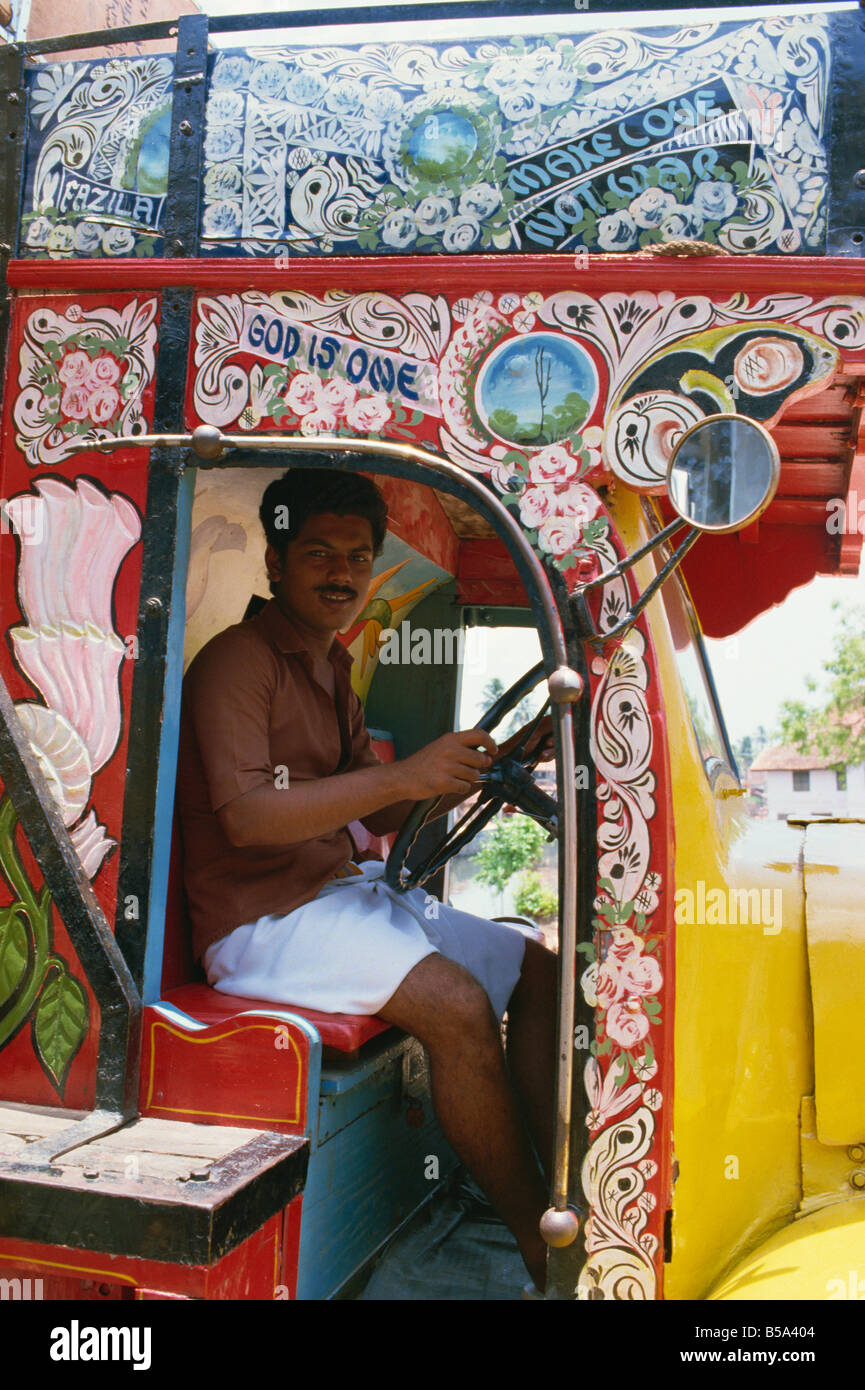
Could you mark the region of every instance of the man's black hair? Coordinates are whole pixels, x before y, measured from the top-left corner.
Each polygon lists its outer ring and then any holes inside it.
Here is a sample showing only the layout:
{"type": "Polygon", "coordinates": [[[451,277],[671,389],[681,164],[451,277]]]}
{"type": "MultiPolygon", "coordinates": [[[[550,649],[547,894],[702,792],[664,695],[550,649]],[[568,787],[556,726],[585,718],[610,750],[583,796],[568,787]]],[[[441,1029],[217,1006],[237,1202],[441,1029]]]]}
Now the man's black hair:
{"type": "Polygon", "coordinates": [[[372,532],[374,553],[377,557],[381,552],[387,530],[387,506],[381,493],[371,480],[357,473],[321,467],[314,468],[300,466],[291,468],[267,487],[262,498],[259,514],[268,543],[273,546],[283,562],[287,545],[296,538],[310,516],[328,512],[343,516],[359,516],[369,521],[372,532]]]}

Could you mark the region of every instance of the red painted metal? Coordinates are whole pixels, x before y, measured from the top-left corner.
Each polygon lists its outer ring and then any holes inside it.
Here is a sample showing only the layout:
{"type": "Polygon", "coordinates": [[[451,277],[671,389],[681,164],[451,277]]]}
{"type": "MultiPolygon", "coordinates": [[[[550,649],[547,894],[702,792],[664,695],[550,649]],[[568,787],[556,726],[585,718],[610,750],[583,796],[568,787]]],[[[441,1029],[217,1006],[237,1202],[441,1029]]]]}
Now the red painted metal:
{"type": "MultiPolygon", "coordinates": [[[[610,900],[641,855],[637,818],[644,815],[649,854],[629,910],[615,925],[599,910],[594,919],[594,961],[600,967],[605,961],[613,979],[626,960],[653,961],[661,983],[653,991],[661,1010],[651,1015],[640,1006],[613,1027],[609,980],[596,979],[595,1040],[602,1047],[595,1060],[605,1083],[600,1103],[594,1098],[589,1151],[583,1171],[595,1172],[596,1192],[585,1196],[604,1213],[596,1230],[589,1224],[583,1294],[591,1297],[592,1272],[604,1266],[604,1252],[628,1253],[625,1269],[633,1261],[635,1284],[645,1288],[646,1271],[653,1270],[655,1289],[644,1297],[663,1297],[665,1212],[672,1206],[675,979],[675,837],[668,738],[656,653],[647,620],[643,615],[634,627],[644,643],[643,652],[633,647],[633,636],[604,646],[602,655],[588,655],[592,755],[598,766],[597,815],[598,894],[610,900]],[[611,1079],[620,1065],[625,1065],[625,1082],[638,1092],[621,1110],[604,1113],[611,1079]],[[634,1184],[630,1197],[612,1201],[615,1168],[623,1164],[618,1145],[637,1148],[628,1165],[634,1184]],[[608,782],[604,782],[601,727],[613,720],[617,750],[608,782]],[[619,772],[627,789],[639,771],[647,794],[644,812],[629,791],[623,794],[615,781],[619,772]],[[639,1077],[635,1061],[651,1044],[657,1069],[639,1077]],[[611,876],[605,881],[601,866],[611,844],[617,847],[611,876]],[[621,674],[626,683],[608,708],[608,691],[621,674]],[[628,1044],[621,1029],[633,1031],[628,1044]],[[647,1136],[637,1147],[637,1135],[647,1136]]],[[[606,629],[601,617],[604,590],[596,589],[589,600],[597,631],[606,629]]],[[[628,552],[610,519],[610,542],[620,559],[628,552]]],[[[631,570],[625,579],[633,602],[639,592],[631,570]]]]}
{"type": "Polygon", "coordinates": [[[244,1011],[279,1008],[262,1002],[222,995],[205,985],[191,984],[171,992],[168,1002],[207,1027],[192,1031],[154,1006],[144,1008],[139,1103],[141,1114],[189,1122],[265,1129],[294,1134],[305,1133],[308,1109],[309,1040],[304,1030],[279,1018],[244,1011]]]}
{"type": "Polygon", "coordinates": [[[118,258],[106,261],[9,260],[7,278],[13,289],[81,291],[106,288],[148,290],[180,285],[221,293],[252,288],[272,292],[300,282],[309,289],[367,289],[378,284],[391,291],[422,286],[427,294],[443,287],[458,293],[480,289],[545,288],[556,289],[577,288],[594,293],[624,288],[666,290],[685,295],[730,293],[785,291],[856,294],[865,289],[865,261],[858,259],[759,256],[751,259],[718,254],[701,258],[673,258],[645,252],[633,255],[424,256],[383,258],[355,257],[335,261],[326,257],[298,257],[289,270],[268,259],[152,259],[118,258]]]}
{"type": "MultiPolygon", "coordinates": [[[[44,306],[58,315],[107,307],[118,309],[129,303],[130,295],[104,291],[98,295],[66,295],[43,300],[23,296],[13,305],[5,383],[0,472],[0,495],[5,500],[31,491],[36,480],[60,477],[69,484],[86,477],[107,494],[120,492],[144,515],[146,497],[148,452],[141,450],[122,450],[110,457],[95,452],[66,458],[60,469],[30,465],[17,441],[13,412],[18,391],[27,384],[27,373],[20,356],[27,324],[44,306]]],[[[3,1050],[0,1071],[0,1098],[28,1103],[86,1109],[94,1104],[96,1031],[93,1027],[72,1064],[61,1098],[39,1065],[32,1048],[29,1021],[3,1050]]],[[[110,836],[119,843],[125,782],[128,720],[134,662],[131,658],[120,663],[121,733],[115,752],[93,779],[90,803],[110,836]]],[[[42,703],[42,697],[19,669],[12,656],[9,630],[25,622],[17,603],[16,579],[22,548],[5,519],[0,529],[0,583],[6,640],[0,643],[0,668],[13,700],[42,703]]],[[[141,541],[134,545],[122,563],[113,592],[114,626],[124,641],[136,633],[141,564],[141,541]]],[[[115,919],[119,857],[113,849],[95,878],[94,891],[110,923],[115,919]]],[[[84,983],[71,943],[55,909],[55,950],[67,960],[75,976],[84,983]]],[[[34,886],[41,887],[42,875],[19,830],[18,843],[26,871],[34,886]]],[[[142,395],[143,417],[152,422],[153,380],[149,381],[142,395]]],[[[91,1020],[96,1016],[95,1003],[90,996],[91,1020]]],[[[68,333],[74,332],[77,320],[68,321],[68,333]]],[[[135,647],[130,641],[127,652],[133,657],[135,647]]]]}
{"type": "Polygon", "coordinates": [[[297,1248],[303,1197],[297,1196],[286,1209],[270,1218],[260,1229],[211,1266],[174,1264],[131,1256],[121,1256],[0,1237],[0,1271],[3,1277],[20,1276],[55,1281],[45,1289],[45,1297],[57,1297],[116,1299],[142,1296],[147,1298],[252,1299],[268,1300],[295,1295],[297,1283],[297,1248]]]}

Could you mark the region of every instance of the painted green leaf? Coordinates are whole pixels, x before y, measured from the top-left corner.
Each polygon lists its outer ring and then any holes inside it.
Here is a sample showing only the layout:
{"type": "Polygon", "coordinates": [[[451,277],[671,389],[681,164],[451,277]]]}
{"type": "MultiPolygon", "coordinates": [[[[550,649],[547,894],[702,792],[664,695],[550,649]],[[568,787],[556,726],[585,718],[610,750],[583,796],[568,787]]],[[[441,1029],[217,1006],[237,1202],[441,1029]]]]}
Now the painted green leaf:
{"type": "Polygon", "coordinates": [[[623,1054],[619,1060],[620,1064],[618,1074],[616,1078],[616,1085],[617,1089],[621,1089],[628,1080],[630,1075],[630,1059],[627,1054],[623,1054]]]}
{"type": "Polygon", "coordinates": [[[88,998],[79,982],[64,970],[50,980],[40,995],[33,1023],[33,1042],[38,1058],[58,1091],[62,1092],[69,1069],[87,1034],[89,1017],[88,998]]]}
{"type": "Polygon", "coordinates": [[[32,950],[22,909],[17,904],[0,909],[0,1014],[19,992],[31,965],[32,950]]]}

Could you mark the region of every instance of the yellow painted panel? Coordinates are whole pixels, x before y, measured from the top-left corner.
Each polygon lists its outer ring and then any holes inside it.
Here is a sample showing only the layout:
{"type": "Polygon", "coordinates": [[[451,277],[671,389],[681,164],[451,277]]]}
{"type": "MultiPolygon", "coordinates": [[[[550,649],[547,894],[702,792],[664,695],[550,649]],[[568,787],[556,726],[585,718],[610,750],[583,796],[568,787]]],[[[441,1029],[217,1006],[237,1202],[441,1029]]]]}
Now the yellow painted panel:
{"type": "MultiPolygon", "coordinates": [[[[655,597],[648,610],[657,649],[670,750],[675,838],[675,890],[691,896],[676,900],[693,911],[678,911],[676,967],[675,1075],[673,1113],[674,1153],[678,1171],[673,1197],[672,1260],[664,1269],[665,1298],[701,1299],[726,1268],[794,1217],[800,1198],[799,1104],[812,1087],[812,1046],[801,876],[798,863],[803,831],[747,818],[729,776],[710,783],[697,745],[678,668],[676,650],[663,599],[655,597]],[[747,890],[756,912],[733,912],[735,890],[747,890]]],[[[619,489],[614,514],[630,552],[647,537],[638,499],[619,489]]],[[[653,573],[650,560],[637,569],[641,592],[653,573]]]]}
{"type": "Polygon", "coordinates": [[[823,1145],[848,1145],[865,1139],[865,1030],[862,1023],[865,1010],[865,824],[827,822],[808,826],[805,835],[805,873],[807,936],[814,1021],[815,1087],[818,1138],[823,1145]]]}
{"type": "Polygon", "coordinates": [[[713,1289],[709,1296],[710,1301],[768,1300],[791,1301],[865,1300],[865,1200],[857,1198],[846,1202],[832,1205],[790,1224],[749,1255],[713,1289]]]}

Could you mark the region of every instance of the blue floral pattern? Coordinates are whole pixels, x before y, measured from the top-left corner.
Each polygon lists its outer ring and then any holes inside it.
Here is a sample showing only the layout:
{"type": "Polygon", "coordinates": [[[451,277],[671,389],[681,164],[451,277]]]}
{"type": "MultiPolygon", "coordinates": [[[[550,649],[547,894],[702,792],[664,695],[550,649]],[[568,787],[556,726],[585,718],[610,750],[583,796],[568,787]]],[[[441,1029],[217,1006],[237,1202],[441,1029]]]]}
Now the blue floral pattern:
{"type": "Polygon", "coordinates": [[[627,251],[685,237],[719,244],[731,252],[822,252],[825,239],[826,158],[822,139],[829,75],[829,22],[825,17],[795,15],[658,30],[605,29],[597,33],[447,44],[393,43],[219,53],[213,61],[208,98],[202,253],[272,255],[527,251],[627,251]]]}
{"type": "MultiPolygon", "coordinates": [[[[683,26],[433,43],[403,42],[219,52],[210,59],[199,230],[201,254],[267,256],[519,252],[625,252],[680,238],[701,239],[735,253],[823,253],[825,246],[826,157],[824,136],[830,75],[831,15],[782,15],[683,26]]],[[[152,57],[45,64],[28,72],[28,132],[20,255],[50,258],[160,254],[170,133],[173,58],[152,57]]]]}
{"type": "MultiPolygon", "coordinates": [[[[166,191],[174,64],[172,56],[58,63],[39,66],[28,72],[29,105],[22,223],[19,254],[25,257],[58,259],[161,254],[163,247],[161,229],[166,191]]],[[[242,119],[243,101],[233,94],[242,119]]]]}

